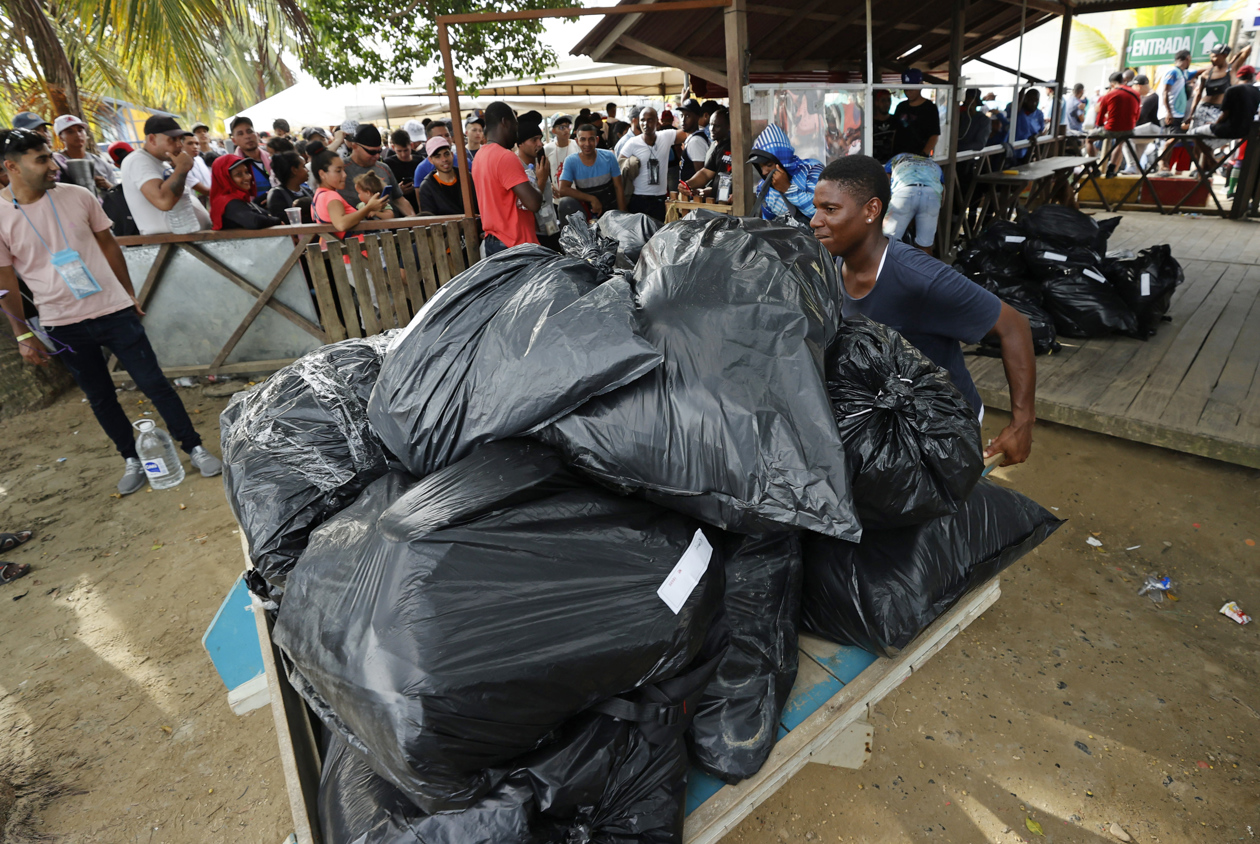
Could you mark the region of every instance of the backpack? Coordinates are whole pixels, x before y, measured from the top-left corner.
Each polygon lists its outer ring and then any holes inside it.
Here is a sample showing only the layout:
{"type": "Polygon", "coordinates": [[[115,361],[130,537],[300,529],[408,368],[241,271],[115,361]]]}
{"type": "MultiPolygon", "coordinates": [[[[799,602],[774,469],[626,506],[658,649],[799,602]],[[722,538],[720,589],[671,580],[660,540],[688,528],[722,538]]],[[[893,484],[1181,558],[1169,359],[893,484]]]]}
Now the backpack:
{"type": "Polygon", "coordinates": [[[116,236],[133,236],[141,234],[133,219],[124,193],[122,184],[118,184],[106,191],[101,200],[103,209],[112,223],[112,233],[116,236]]]}

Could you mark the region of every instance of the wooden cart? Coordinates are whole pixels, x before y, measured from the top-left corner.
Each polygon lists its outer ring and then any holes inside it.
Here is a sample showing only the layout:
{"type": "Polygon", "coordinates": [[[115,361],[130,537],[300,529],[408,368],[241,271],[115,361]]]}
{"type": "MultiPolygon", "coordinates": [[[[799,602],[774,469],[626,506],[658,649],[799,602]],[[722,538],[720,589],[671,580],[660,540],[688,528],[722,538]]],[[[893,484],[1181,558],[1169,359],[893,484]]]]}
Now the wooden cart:
{"type": "MultiPolygon", "coordinates": [[[[710,844],[719,840],[809,762],[849,768],[860,768],[872,752],[873,729],[866,720],[870,709],[917,670],[996,601],[1000,594],[999,579],[995,577],[966,595],[895,658],[880,658],[859,648],[839,646],[808,635],[801,635],[799,674],[781,719],[778,742],[766,763],[756,776],[731,787],[694,769],[689,776],[685,844],[710,844]]],[[[254,597],[255,611],[279,748],[294,825],[286,844],[323,844],[319,831],[317,805],[320,765],[320,753],[308,708],[278,668],[279,654],[271,639],[271,626],[258,598],[254,597]]]]}

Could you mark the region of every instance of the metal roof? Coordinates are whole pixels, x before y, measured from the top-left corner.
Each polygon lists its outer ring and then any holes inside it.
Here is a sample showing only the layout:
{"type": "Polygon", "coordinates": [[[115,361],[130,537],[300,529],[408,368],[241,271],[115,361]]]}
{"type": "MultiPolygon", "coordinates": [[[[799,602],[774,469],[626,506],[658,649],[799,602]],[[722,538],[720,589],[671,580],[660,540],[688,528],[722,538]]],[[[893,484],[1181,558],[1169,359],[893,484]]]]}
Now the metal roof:
{"type": "MultiPolygon", "coordinates": [[[[852,0],[779,0],[773,4],[752,2],[746,5],[750,53],[749,75],[863,72],[866,49],[865,3],[852,0]]],[[[666,65],[660,50],[724,74],[725,66],[723,8],[603,18],[570,52],[599,61],[666,65]],[[656,56],[641,51],[644,46],[656,56]]],[[[878,0],[873,5],[873,44],[877,74],[916,68],[942,77],[948,68],[952,0],[926,4],[920,0],[878,0]]],[[[1029,30],[1063,14],[1068,6],[1054,0],[991,0],[971,0],[966,11],[963,58],[970,59],[1018,37],[1025,8],[1024,29],[1029,30]]],[[[1076,0],[1070,5],[1074,14],[1159,5],[1181,5],[1175,0],[1076,0]]],[[[633,5],[637,0],[621,0],[620,5],[633,5]]],[[[692,66],[693,75],[702,75],[692,66]]]]}

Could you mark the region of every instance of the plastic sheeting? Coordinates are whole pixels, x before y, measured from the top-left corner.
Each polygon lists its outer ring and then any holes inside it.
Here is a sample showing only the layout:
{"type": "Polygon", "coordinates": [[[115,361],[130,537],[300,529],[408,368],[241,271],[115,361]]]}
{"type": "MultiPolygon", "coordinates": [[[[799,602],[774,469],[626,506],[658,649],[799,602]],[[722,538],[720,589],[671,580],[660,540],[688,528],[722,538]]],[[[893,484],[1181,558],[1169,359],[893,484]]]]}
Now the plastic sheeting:
{"type": "Polygon", "coordinates": [[[599,234],[616,242],[616,269],[631,269],[636,265],[645,244],[661,227],[661,223],[645,214],[608,210],[597,220],[599,234]]]}
{"type": "Polygon", "coordinates": [[[1137,319],[1116,290],[1098,269],[1087,268],[1068,272],[1044,282],[1044,308],[1053,318],[1059,335],[1078,338],[1095,338],[1117,333],[1139,337],[1137,319]]]}
{"type": "Polygon", "coordinates": [[[1114,285],[1119,294],[1136,316],[1138,335],[1144,339],[1155,334],[1160,322],[1169,309],[1175,288],[1185,280],[1182,266],[1171,256],[1171,246],[1164,244],[1142,250],[1133,259],[1106,262],[1103,272],[1114,285]]]}
{"type": "Polygon", "coordinates": [[[695,522],[645,501],[611,495],[573,476],[546,445],[516,440],[484,446],[463,460],[418,482],[402,473],[390,473],[368,487],[356,502],[315,532],[290,581],[272,637],[290,659],[293,684],[322,719],[368,757],[369,764],[427,813],[467,808],[495,784],[488,771],[540,746],[569,717],[603,699],[676,675],[697,655],[723,595],[722,559],[695,522]]]}
{"type": "Polygon", "coordinates": [[[396,331],[365,339],[351,339],[319,348],[280,370],[255,389],[235,394],[220,418],[224,485],[229,506],[245,534],[255,573],[250,573],[249,586],[261,597],[279,601],[287,576],[299,557],[313,528],[354,500],[364,487],[386,472],[386,459],[379,441],[368,425],[367,405],[386,348],[396,331]]]}
{"type": "Polygon", "coordinates": [[[852,505],[843,451],[825,390],[823,356],[839,324],[839,291],[833,260],[811,235],[764,221],[725,217],[719,219],[681,220],[664,227],[644,248],[634,274],[644,334],[664,355],[665,363],[634,384],[593,400],[538,434],[560,448],[574,465],[623,492],[640,491],[652,499],[717,526],[744,533],[774,532],[788,525],[851,539],[860,537],[860,524],[852,505]]]}
{"type": "Polygon", "coordinates": [[[690,737],[691,760],[699,769],[732,783],[753,776],[764,763],[775,745],[782,710],[788,700],[798,669],[798,634],[803,576],[799,533],[780,533],[761,536],[727,535],[725,619],[730,631],[730,646],[698,706],[690,737]]]}
{"type": "Polygon", "coordinates": [[[954,386],[947,372],[936,365],[894,330],[861,316],[845,319],[844,326],[827,353],[827,385],[851,474],[851,486],[858,513],[866,529],[909,525],[954,512],[979,479],[984,467],[979,423],[970,402],[954,386]]]}
{"type": "Polygon", "coordinates": [[[384,362],[368,408],[370,421],[380,438],[411,472],[421,478],[467,455],[478,445],[527,433],[558,418],[595,396],[633,381],[659,364],[662,356],[639,335],[629,284],[616,279],[602,285],[597,270],[588,264],[533,244],[505,251],[481,261],[443,286],[396,339],[384,362]]]}
{"type": "Polygon", "coordinates": [[[561,250],[569,257],[583,261],[595,267],[598,279],[604,280],[612,276],[617,264],[617,241],[600,236],[596,222],[588,225],[584,213],[576,212],[569,217],[559,236],[561,250]]]}
{"type": "Polygon", "coordinates": [[[803,627],[838,644],[853,645],[887,656],[894,656],[973,586],[986,581],[1036,547],[1060,525],[1061,521],[1027,497],[983,479],[956,513],[913,527],[867,532],[858,545],[809,534],[803,541],[805,572],[803,627]]]}

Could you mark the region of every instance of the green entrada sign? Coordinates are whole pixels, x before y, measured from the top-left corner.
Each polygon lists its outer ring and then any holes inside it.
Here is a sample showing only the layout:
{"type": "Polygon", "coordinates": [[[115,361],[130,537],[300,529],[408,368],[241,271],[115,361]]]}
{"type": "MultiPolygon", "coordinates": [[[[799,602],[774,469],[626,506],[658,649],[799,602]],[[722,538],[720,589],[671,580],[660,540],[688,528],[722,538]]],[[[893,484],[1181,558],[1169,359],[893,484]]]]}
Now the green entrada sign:
{"type": "Polygon", "coordinates": [[[1126,53],[1126,66],[1143,66],[1171,64],[1179,50],[1190,50],[1192,62],[1200,63],[1209,59],[1211,47],[1219,43],[1228,44],[1232,22],[1228,21],[1168,25],[1130,29],[1126,53]]]}

